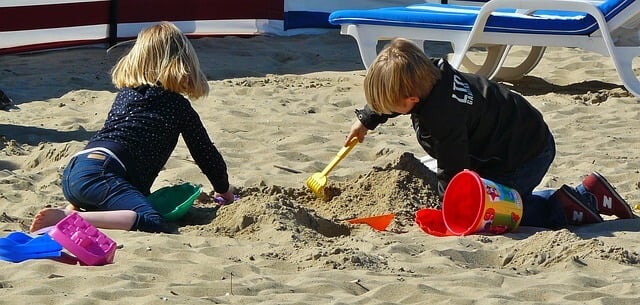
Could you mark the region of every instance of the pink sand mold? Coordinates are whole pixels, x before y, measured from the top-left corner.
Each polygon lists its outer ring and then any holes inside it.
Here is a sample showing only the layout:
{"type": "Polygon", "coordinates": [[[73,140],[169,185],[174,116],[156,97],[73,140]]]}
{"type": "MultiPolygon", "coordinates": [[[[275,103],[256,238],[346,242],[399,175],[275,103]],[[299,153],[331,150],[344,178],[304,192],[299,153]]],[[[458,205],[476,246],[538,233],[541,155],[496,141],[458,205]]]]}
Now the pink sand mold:
{"type": "Polygon", "coordinates": [[[48,234],[66,249],[78,258],[82,263],[92,266],[103,265],[112,263],[114,258],[117,245],[114,241],[96,228],[84,220],[81,216],[76,213],[72,213],[60,221],[55,226],[48,234]]]}

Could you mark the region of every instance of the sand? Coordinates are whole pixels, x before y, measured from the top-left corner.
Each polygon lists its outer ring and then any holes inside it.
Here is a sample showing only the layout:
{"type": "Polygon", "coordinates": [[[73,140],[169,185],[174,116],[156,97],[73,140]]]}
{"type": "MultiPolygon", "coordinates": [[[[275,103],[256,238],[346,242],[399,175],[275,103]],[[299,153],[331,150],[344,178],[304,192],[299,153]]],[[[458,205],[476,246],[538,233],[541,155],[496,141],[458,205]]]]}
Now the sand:
{"type": "MultiPolygon", "coordinates": [[[[432,186],[433,176],[418,160],[425,155],[415,140],[409,117],[398,118],[370,133],[329,175],[330,199],[318,199],[303,184],[312,173],[321,171],[340,149],[364,97],[362,91],[364,71],[354,39],[331,32],[319,35],[286,37],[206,38],[192,40],[212,89],[209,97],[193,102],[215,143],[228,162],[230,179],[242,199],[221,208],[211,202],[212,187],[194,163],[184,143],[180,142],[152,189],[187,182],[202,185],[203,193],[179,225],[180,234],[162,234],[101,230],[119,244],[113,265],[86,267],[71,259],[33,259],[18,263],[0,261],[0,304],[506,304],[635,304],[640,297],[640,219],[618,220],[607,215],[605,223],[552,231],[528,226],[503,235],[473,235],[462,237],[437,237],[426,234],[414,222],[415,210],[440,206],[432,186]],[[345,219],[393,213],[397,215],[386,231],[375,230],[366,225],[351,225],[345,219]]],[[[109,80],[109,69],[128,47],[124,45],[107,52],[103,46],[0,56],[0,87],[12,100],[12,105],[0,113],[0,235],[26,230],[34,215],[40,208],[66,205],[60,186],[61,171],[72,154],[80,150],[95,131],[100,128],[116,92],[109,80]]],[[[503,84],[525,95],[544,115],[557,140],[558,156],[540,187],[558,187],[563,184],[575,185],[594,169],[604,175],[631,205],[640,204],[640,103],[623,89],[609,58],[575,49],[549,48],[539,66],[523,79],[503,84]]],[[[426,51],[435,56],[447,55],[447,46],[430,44],[426,51]]],[[[525,56],[518,49],[514,56],[525,56]]]]}

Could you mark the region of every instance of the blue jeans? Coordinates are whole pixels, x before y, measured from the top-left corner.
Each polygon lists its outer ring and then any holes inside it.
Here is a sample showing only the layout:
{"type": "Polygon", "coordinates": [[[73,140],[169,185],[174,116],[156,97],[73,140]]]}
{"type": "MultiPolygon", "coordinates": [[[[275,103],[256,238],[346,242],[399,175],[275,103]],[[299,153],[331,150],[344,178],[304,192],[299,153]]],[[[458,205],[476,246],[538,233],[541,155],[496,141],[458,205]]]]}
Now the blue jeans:
{"type": "Polygon", "coordinates": [[[73,156],[62,174],[62,188],[65,198],[76,207],[88,211],[131,210],[137,212],[136,220],[131,229],[150,232],[171,232],[169,226],[163,218],[152,206],[150,201],[137,189],[126,180],[126,171],[117,159],[101,151],[88,152],[73,156]]]}
{"type": "Polygon", "coordinates": [[[509,186],[517,190],[521,196],[523,201],[523,214],[520,225],[525,226],[531,226],[555,229],[566,227],[567,223],[564,211],[561,203],[557,201],[553,195],[557,191],[553,189],[534,191],[534,189],[542,181],[555,157],[556,151],[554,137],[550,134],[548,138],[546,147],[540,154],[533,159],[523,164],[512,172],[503,176],[488,178],[492,181],[509,186]]]}

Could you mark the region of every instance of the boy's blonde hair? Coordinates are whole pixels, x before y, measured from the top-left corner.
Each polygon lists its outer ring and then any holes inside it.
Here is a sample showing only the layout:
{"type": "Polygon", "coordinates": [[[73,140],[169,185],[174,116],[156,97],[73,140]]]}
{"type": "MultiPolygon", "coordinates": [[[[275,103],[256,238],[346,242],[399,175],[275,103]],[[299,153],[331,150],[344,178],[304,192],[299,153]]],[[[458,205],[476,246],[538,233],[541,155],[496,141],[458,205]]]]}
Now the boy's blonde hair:
{"type": "Polygon", "coordinates": [[[197,54],[187,37],[173,24],[169,22],[162,22],[142,30],[138,35],[135,44],[127,54],[121,58],[111,71],[113,84],[119,89],[126,87],[134,88],[143,85],[160,86],[170,91],[186,95],[195,99],[208,95],[209,89],[205,74],[201,71],[197,54]]]}
{"type": "Polygon", "coordinates": [[[395,38],[387,45],[382,50],[368,69],[364,82],[364,90],[366,99],[369,106],[373,111],[383,114],[389,114],[393,113],[392,109],[404,99],[410,97],[426,98],[431,92],[434,85],[441,77],[440,71],[420,48],[411,41],[403,38],[395,38]]]}

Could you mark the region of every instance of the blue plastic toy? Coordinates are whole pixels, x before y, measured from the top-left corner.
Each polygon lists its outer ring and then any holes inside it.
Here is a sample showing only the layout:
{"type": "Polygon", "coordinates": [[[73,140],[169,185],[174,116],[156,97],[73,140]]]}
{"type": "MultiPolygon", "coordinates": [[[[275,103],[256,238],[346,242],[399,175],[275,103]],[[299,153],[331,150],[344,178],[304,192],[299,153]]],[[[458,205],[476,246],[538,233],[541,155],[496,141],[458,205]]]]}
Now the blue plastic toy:
{"type": "Polygon", "coordinates": [[[52,258],[56,258],[61,256],[63,247],[59,243],[54,240],[47,234],[45,234],[34,237],[22,232],[12,232],[5,237],[0,238],[0,259],[11,262],[17,263],[29,259],[52,258]]]}

